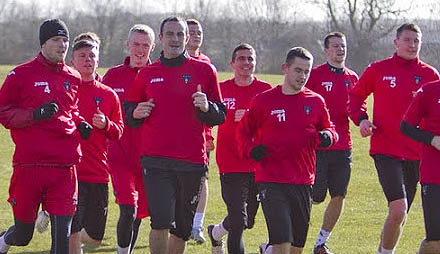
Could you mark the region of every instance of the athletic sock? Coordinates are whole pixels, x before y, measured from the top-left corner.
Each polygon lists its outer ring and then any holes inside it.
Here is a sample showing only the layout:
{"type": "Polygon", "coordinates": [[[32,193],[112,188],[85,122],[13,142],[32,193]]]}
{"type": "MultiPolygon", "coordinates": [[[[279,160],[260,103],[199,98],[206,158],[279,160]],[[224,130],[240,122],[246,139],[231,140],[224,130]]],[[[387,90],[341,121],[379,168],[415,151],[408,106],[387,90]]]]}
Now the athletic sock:
{"type": "Polygon", "coordinates": [[[220,224],[214,226],[213,230],[212,231],[212,235],[214,239],[218,241],[222,239],[224,235],[225,235],[229,232],[224,228],[223,223],[222,221],[220,224]]]}
{"type": "Polygon", "coordinates": [[[130,254],[130,246],[122,248],[123,247],[118,246],[117,249],[117,254],[130,254]]]}
{"type": "Polygon", "coordinates": [[[321,229],[318,235],[315,245],[315,247],[320,246],[326,243],[328,240],[331,234],[331,232],[326,231],[322,229],[321,229]]]}
{"type": "Polygon", "coordinates": [[[263,253],[266,254],[272,254],[273,245],[272,247],[272,245],[268,245],[266,248],[265,252],[263,253]]]}
{"type": "Polygon", "coordinates": [[[5,232],[0,238],[0,253],[7,253],[10,247],[10,245],[6,244],[5,240],[5,236],[6,234],[5,232]]]}
{"type": "Polygon", "coordinates": [[[193,230],[196,230],[201,231],[202,228],[203,230],[203,225],[205,213],[202,213],[196,212],[194,217],[193,224],[193,230]]]}
{"type": "Polygon", "coordinates": [[[385,249],[383,247],[380,253],[381,254],[393,254],[394,250],[395,249],[385,249]]]}

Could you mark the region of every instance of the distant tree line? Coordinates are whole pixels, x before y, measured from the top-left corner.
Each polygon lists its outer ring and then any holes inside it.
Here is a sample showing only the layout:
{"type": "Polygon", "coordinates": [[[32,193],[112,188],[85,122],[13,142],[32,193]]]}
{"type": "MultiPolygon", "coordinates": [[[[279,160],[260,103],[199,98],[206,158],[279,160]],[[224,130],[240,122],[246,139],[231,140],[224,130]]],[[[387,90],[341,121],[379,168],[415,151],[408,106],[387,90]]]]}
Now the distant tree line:
{"type": "MultiPolygon", "coordinates": [[[[100,65],[108,67],[121,63],[126,54],[125,45],[128,30],[133,24],[140,23],[148,24],[158,33],[161,20],[168,16],[177,14],[186,18],[197,18],[203,23],[205,37],[203,51],[210,56],[219,71],[229,70],[229,64],[232,50],[239,42],[248,42],[257,49],[258,72],[271,73],[279,73],[279,67],[289,47],[300,45],[309,49],[315,57],[315,65],[325,61],[322,51],[322,39],[329,31],[340,31],[346,34],[348,42],[348,56],[347,65],[360,73],[371,62],[391,55],[394,51],[393,43],[396,27],[405,22],[416,22],[423,30],[422,59],[438,68],[440,67],[440,36],[437,31],[440,26],[440,21],[435,15],[440,9],[440,4],[436,3],[416,6],[410,3],[406,6],[398,5],[396,0],[239,0],[224,0],[222,5],[212,0],[193,0],[181,1],[177,0],[161,1],[130,0],[125,2],[118,0],[73,1],[67,2],[49,1],[49,6],[42,6],[40,1],[32,0],[22,3],[12,0],[2,0],[0,7],[0,64],[17,64],[33,58],[39,50],[38,35],[38,28],[43,19],[50,18],[61,18],[68,24],[72,38],[81,32],[90,31],[97,33],[102,39],[100,65]],[[408,19],[421,11],[424,13],[423,19],[408,19]]],[[[153,61],[159,54],[160,48],[159,44],[153,54],[153,61]]]]}

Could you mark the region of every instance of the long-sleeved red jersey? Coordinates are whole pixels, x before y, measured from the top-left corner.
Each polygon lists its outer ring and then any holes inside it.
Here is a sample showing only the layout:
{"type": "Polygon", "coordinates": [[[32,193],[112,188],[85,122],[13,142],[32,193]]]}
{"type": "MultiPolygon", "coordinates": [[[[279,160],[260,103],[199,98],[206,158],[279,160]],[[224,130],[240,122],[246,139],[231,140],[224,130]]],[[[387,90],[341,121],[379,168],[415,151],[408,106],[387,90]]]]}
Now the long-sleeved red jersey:
{"type": "MultiPolygon", "coordinates": [[[[109,147],[109,159],[123,163],[129,161],[139,166],[137,167],[127,167],[127,169],[140,170],[139,154],[140,142],[134,142],[139,139],[141,134],[139,129],[133,128],[125,125],[122,137],[118,140],[111,141],[109,147]]],[[[109,69],[103,78],[103,83],[113,89],[119,97],[119,101],[122,103],[126,100],[129,90],[133,84],[136,76],[140,68],[131,68],[129,64],[131,59],[127,56],[124,63],[116,66],[109,69]]],[[[126,114],[122,111],[123,119],[126,114]]]]}
{"type": "MultiPolygon", "coordinates": [[[[405,121],[409,124],[415,127],[420,125],[420,129],[433,134],[436,136],[440,136],[440,81],[435,81],[425,85],[420,89],[410,105],[403,119],[405,121]]],[[[420,183],[427,183],[440,185],[440,172],[439,168],[440,162],[440,151],[431,145],[423,144],[422,155],[420,166],[420,183]]]]}
{"type": "Polygon", "coordinates": [[[315,176],[315,163],[316,159],[315,150],[320,142],[319,131],[327,130],[331,132],[333,143],[337,142],[337,135],[331,122],[324,100],[321,96],[305,87],[300,93],[293,95],[286,95],[282,93],[282,86],[278,86],[256,96],[251,102],[249,111],[239,124],[237,135],[240,148],[244,156],[249,156],[251,149],[257,145],[267,145],[267,154],[260,162],[256,163],[255,182],[285,183],[299,185],[313,185],[315,176]]]}
{"type": "Polygon", "coordinates": [[[201,85],[202,92],[206,94],[209,101],[221,104],[221,96],[218,84],[217,74],[211,65],[188,57],[180,66],[169,67],[161,63],[160,59],[151,65],[140,70],[130,91],[127,101],[137,103],[147,101],[152,98],[155,105],[150,116],[146,118],[140,128],[142,132],[141,145],[141,155],[164,158],[196,164],[204,165],[208,164],[205,146],[204,125],[198,117],[198,109],[194,107],[192,95],[197,91],[197,86],[201,85]]]}
{"type": "Polygon", "coordinates": [[[10,130],[13,141],[16,145],[13,161],[14,165],[66,165],[77,164],[81,155],[79,143],[79,135],[75,126],[81,119],[78,114],[77,103],[77,93],[81,78],[80,74],[75,70],[62,63],[54,64],[47,60],[40,52],[37,57],[33,60],[18,66],[9,73],[0,91],[0,123],[10,130]],[[59,106],[58,112],[51,118],[38,121],[33,120],[33,111],[42,105],[42,104],[54,102],[59,106]]]}
{"type": "Polygon", "coordinates": [[[77,168],[78,180],[83,182],[96,183],[108,183],[109,179],[108,150],[109,140],[116,140],[120,138],[122,134],[124,126],[121,111],[120,103],[117,94],[110,88],[95,80],[84,82],[79,86],[79,100],[78,105],[80,113],[84,117],[86,121],[92,124],[94,115],[98,109],[106,116],[106,127],[103,129],[94,128],[89,139],[80,141],[83,157],[77,168]]]}
{"type": "Polygon", "coordinates": [[[421,145],[400,132],[400,123],[413,97],[413,94],[425,83],[439,79],[439,75],[437,70],[417,58],[412,60],[406,60],[394,54],[392,57],[370,64],[361,76],[357,84],[349,93],[349,113],[350,117],[356,125],[359,125],[360,119],[367,116],[366,107],[363,106],[367,97],[373,93],[374,102],[373,109],[373,124],[378,128],[373,130],[373,134],[370,141],[370,154],[384,154],[399,159],[420,160],[421,145]]]}
{"type": "Polygon", "coordinates": [[[317,148],[324,150],[347,150],[352,148],[352,142],[349,128],[348,109],[348,91],[352,89],[358,80],[358,75],[353,71],[345,67],[341,73],[337,73],[335,68],[332,67],[325,63],[313,69],[307,82],[306,87],[321,95],[325,100],[327,107],[329,111],[331,120],[335,127],[339,137],[339,141],[328,148],[317,148]]]}
{"type": "Polygon", "coordinates": [[[255,172],[255,167],[251,159],[241,156],[238,150],[238,145],[236,139],[236,130],[239,122],[235,122],[235,112],[240,109],[248,111],[251,99],[256,95],[271,88],[269,84],[254,78],[254,81],[248,86],[240,86],[236,85],[233,78],[220,83],[220,87],[224,102],[226,106],[226,122],[218,126],[216,157],[216,159],[220,173],[241,172],[255,172]]]}

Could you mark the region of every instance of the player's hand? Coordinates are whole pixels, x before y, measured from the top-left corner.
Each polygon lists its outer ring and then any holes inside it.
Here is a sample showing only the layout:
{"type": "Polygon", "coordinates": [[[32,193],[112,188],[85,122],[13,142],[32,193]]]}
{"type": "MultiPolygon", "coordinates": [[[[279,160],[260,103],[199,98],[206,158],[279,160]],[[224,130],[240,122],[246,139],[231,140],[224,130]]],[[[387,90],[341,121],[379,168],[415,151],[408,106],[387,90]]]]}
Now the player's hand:
{"type": "Polygon", "coordinates": [[[97,128],[100,129],[104,129],[106,126],[106,118],[103,112],[101,112],[99,108],[98,106],[97,111],[94,115],[92,119],[92,125],[97,128]]]}
{"type": "Polygon", "coordinates": [[[245,109],[239,109],[235,111],[234,120],[236,122],[240,122],[244,115],[245,115],[246,111],[245,109]]]}
{"type": "Polygon", "coordinates": [[[79,123],[77,128],[80,133],[81,138],[83,139],[87,139],[91,136],[91,132],[93,128],[88,122],[84,121],[83,121],[79,123]]]}
{"type": "Polygon", "coordinates": [[[361,121],[359,127],[360,125],[360,133],[362,137],[367,137],[372,135],[373,134],[373,130],[377,128],[373,123],[366,119],[365,119],[361,121]]]}
{"type": "Polygon", "coordinates": [[[206,94],[202,92],[200,83],[198,86],[197,84],[197,91],[194,93],[192,95],[194,106],[200,109],[201,111],[206,112],[209,110],[209,106],[206,94]]]}
{"type": "Polygon", "coordinates": [[[53,102],[43,104],[38,108],[34,110],[33,115],[33,119],[38,121],[41,120],[50,118],[56,114],[58,112],[59,108],[55,101],[51,101],[53,102]]]}
{"type": "Polygon", "coordinates": [[[206,149],[208,152],[214,150],[215,148],[215,146],[213,140],[206,140],[206,144],[204,145],[206,145],[206,149]]]}
{"type": "Polygon", "coordinates": [[[258,162],[262,160],[263,158],[267,156],[267,146],[263,145],[258,145],[254,147],[253,147],[251,151],[250,152],[250,157],[256,161],[258,162]]]}
{"type": "Polygon", "coordinates": [[[434,136],[434,137],[431,142],[431,145],[436,148],[436,149],[440,151],[440,136],[434,136]]]}
{"type": "Polygon", "coordinates": [[[142,119],[148,117],[151,113],[155,106],[153,97],[146,102],[144,102],[138,103],[138,104],[133,112],[133,118],[138,119],[142,119]]]}

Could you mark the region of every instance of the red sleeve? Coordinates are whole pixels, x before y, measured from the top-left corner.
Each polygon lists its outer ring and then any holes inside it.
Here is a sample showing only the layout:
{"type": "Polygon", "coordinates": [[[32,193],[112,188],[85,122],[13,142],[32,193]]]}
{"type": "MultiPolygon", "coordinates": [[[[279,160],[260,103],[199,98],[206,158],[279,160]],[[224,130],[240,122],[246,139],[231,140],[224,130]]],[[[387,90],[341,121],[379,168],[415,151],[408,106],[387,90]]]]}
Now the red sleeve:
{"type": "Polygon", "coordinates": [[[138,103],[146,101],[147,95],[146,97],[145,90],[145,81],[144,72],[142,69],[136,76],[133,84],[131,88],[129,89],[127,98],[126,101],[134,103],[138,103]]]}
{"type": "Polygon", "coordinates": [[[262,111],[259,107],[255,96],[250,102],[249,111],[247,111],[241,121],[239,122],[236,133],[236,137],[238,145],[238,149],[241,154],[244,158],[248,158],[251,150],[255,145],[254,139],[258,131],[261,127],[262,121],[261,122],[262,111]]]}
{"type": "Polygon", "coordinates": [[[0,90],[0,122],[4,127],[8,129],[23,128],[31,125],[34,123],[33,116],[33,111],[36,109],[27,109],[19,108],[19,103],[20,95],[21,83],[18,76],[14,71],[10,71],[8,75],[0,90]]]}
{"type": "Polygon", "coordinates": [[[354,87],[354,88],[349,91],[349,99],[348,110],[349,116],[356,125],[359,125],[360,121],[359,121],[361,117],[368,118],[366,102],[367,97],[373,92],[375,83],[374,70],[371,66],[368,66],[354,87]]]}
{"type": "Polygon", "coordinates": [[[418,126],[422,119],[424,115],[424,106],[423,101],[425,100],[424,95],[423,88],[420,88],[417,93],[415,97],[413,99],[403,118],[404,121],[413,126],[418,126]]]}
{"type": "Polygon", "coordinates": [[[122,135],[124,127],[124,125],[122,117],[121,107],[119,99],[115,92],[112,91],[112,93],[109,93],[109,97],[113,97],[114,105],[110,116],[106,116],[106,126],[105,130],[106,132],[106,136],[110,139],[119,139],[122,135]]]}

